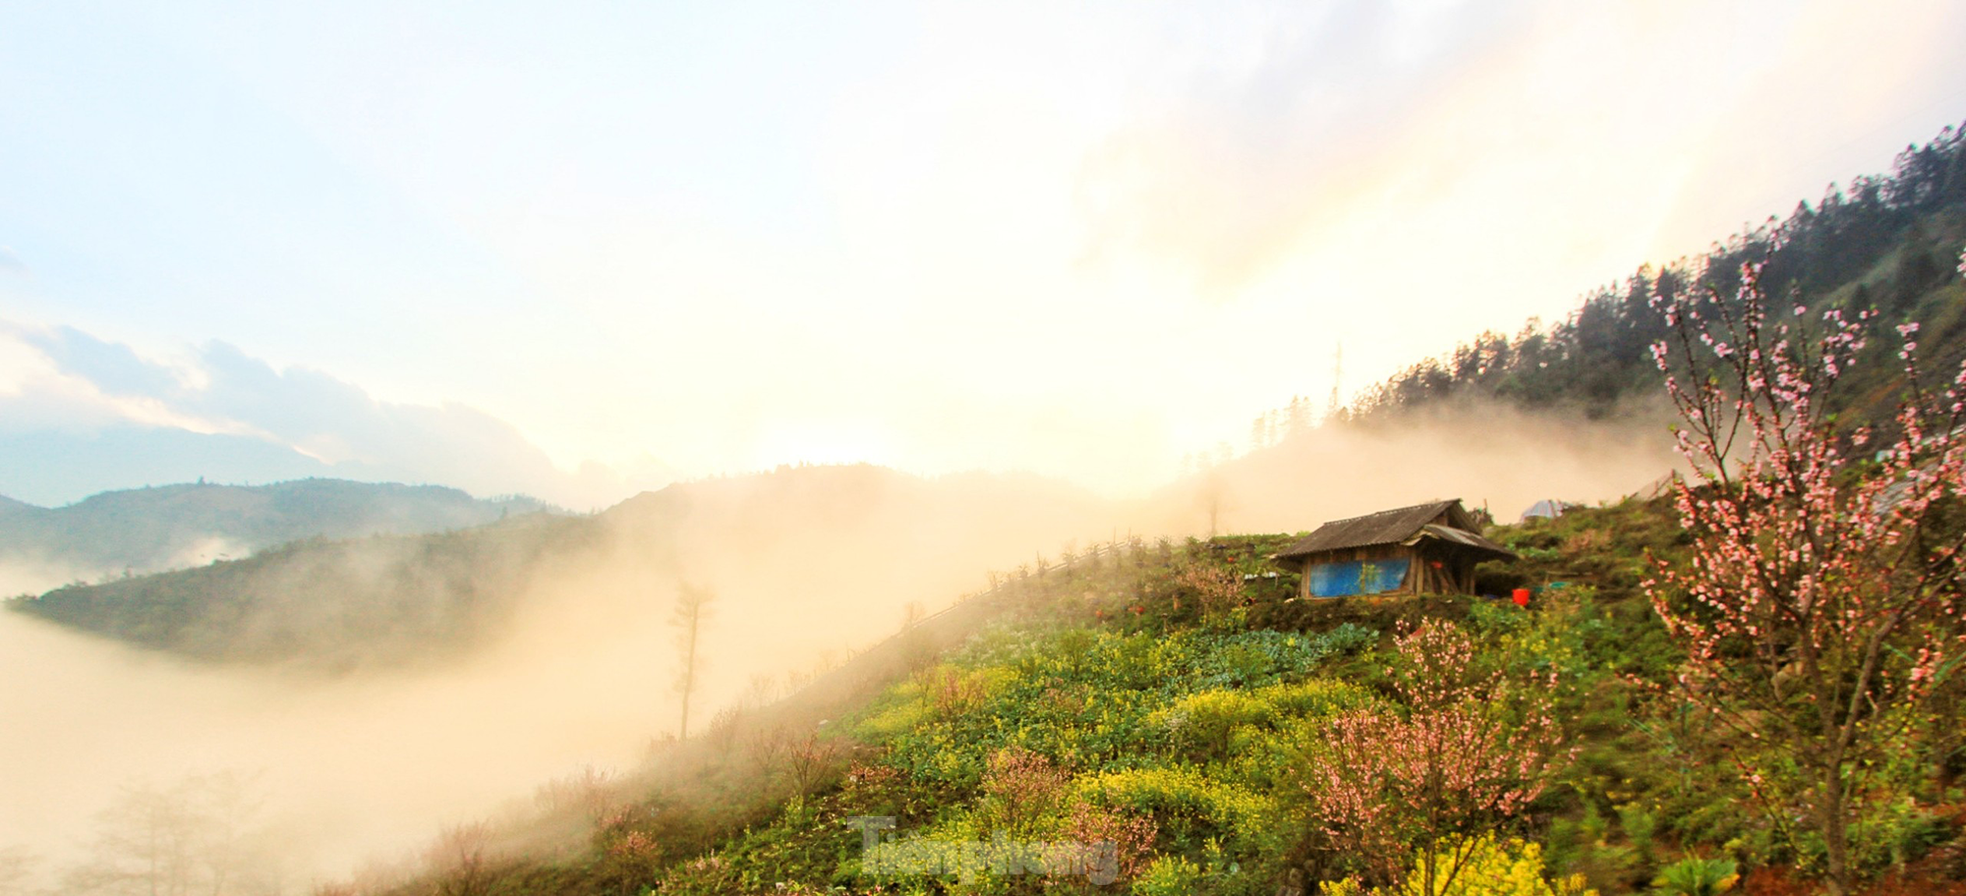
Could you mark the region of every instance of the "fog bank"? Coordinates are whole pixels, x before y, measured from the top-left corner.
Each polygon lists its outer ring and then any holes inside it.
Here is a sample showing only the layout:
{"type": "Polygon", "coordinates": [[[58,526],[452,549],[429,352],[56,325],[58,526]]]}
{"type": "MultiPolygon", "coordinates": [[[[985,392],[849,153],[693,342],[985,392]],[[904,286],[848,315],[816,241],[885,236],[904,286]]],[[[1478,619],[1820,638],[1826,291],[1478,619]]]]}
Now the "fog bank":
{"type": "MultiPolygon", "coordinates": [[[[333,677],[277,666],[197,664],[84,636],[14,613],[0,613],[0,733],[0,846],[24,844],[59,866],[75,857],[97,814],[131,781],[162,784],[223,769],[259,774],[263,821],[291,850],[281,858],[290,883],[341,875],[372,856],[398,856],[426,842],[445,824],[477,819],[584,765],[625,768],[678,727],[673,607],[685,583],[715,592],[701,647],[707,661],[690,726],[703,731],[718,708],[748,694],[783,692],[807,674],[897,630],[911,607],[930,612],[983,585],[989,573],[1117,535],[1206,535],[1211,512],[1219,532],[1299,531],[1333,518],[1454,496],[1507,522],[1536,500],[1606,501],[1645,487],[1673,466],[1670,442],[1657,411],[1593,423],[1492,408],[1462,407],[1382,423],[1319,429],[1177,483],[1142,501],[1118,503],[1039,479],[980,475],[921,479],[870,467],[819,468],[704,482],[641,496],[599,516],[577,552],[549,555],[509,583],[517,593],[509,618],[457,660],[333,677]]],[[[14,583],[54,571],[10,570],[14,583]]]]}

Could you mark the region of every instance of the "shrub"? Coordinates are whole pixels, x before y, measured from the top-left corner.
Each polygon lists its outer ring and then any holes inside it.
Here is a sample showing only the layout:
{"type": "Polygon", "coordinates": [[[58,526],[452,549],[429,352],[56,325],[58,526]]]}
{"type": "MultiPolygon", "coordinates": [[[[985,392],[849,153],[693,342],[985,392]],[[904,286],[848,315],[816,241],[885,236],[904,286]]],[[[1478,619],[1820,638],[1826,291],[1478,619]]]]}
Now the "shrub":
{"type": "Polygon", "coordinates": [[[1069,781],[1069,775],[1044,756],[1019,747],[1010,747],[993,753],[988,760],[988,770],[982,783],[985,798],[978,812],[979,832],[1000,830],[1016,836],[1038,833],[1038,822],[1055,811],[1069,781]]]}
{"type": "MultiPolygon", "coordinates": [[[[1440,892],[1440,896],[1596,896],[1596,891],[1586,889],[1581,876],[1572,876],[1553,881],[1547,880],[1540,845],[1513,839],[1499,842],[1491,835],[1484,835],[1471,843],[1467,861],[1462,864],[1459,872],[1440,892]]],[[[1417,864],[1407,876],[1407,884],[1396,892],[1401,896],[1421,896],[1422,868],[1417,864]]],[[[1435,853],[1437,880],[1447,871],[1445,854],[1435,853]]]]}
{"type": "Polygon", "coordinates": [[[1271,799],[1238,785],[1212,779],[1189,767],[1157,767],[1106,772],[1080,779],[1075,788],[1080,799],[1154,818],[1160,830],[1179,840],[1197,840],[1210,835],[1219,835],[1226,846],[1235,851],[1269,851],[1275,849],[1276,807],[1271,799]]]}
{"type": "Polygon", "coordinates": [[[1210,690],[1190,695],[1177,701],[1171,708],[1153,714],[1152,721],[1166,730],[1177,748],[1185,750],[1190,757],[1205,761],[1227,758],[1232,745],[1232,735],[1238,727],[1251,725],[1268,726],[1276,723],[1277,713],[1271,703],[1252,693],[1229,690],[1210,690]]]}
{"type": "Polygon", "coordinates": [[[1372,702],[1373,696],[1363,688],[1347,682],[1329,679],[1310,679],[1299,683],[1275,685],[1255,692],[1281,715],[1317,718],[1328,718],[1349,710],[1361,708],[1372,702]]]}
{"type": "Polygon", "coordinates": [[[1424,893],[1439,896],[1434,856],[1445,856],[1449,879],[1468,857],[1464,850],[1479,842],[1468,837],[1496,830],[1524,811],[1542,792],[1555,768],[1569,759],[1559,746],[1562,732],[1550,714],[1544,689],[1520,690],[1497,673],[1477,670],[1474,642],[1452,624],[1431,621],[1400,637],[1392,671],[1394,685],[1409,709],[1405,714],[1381,710],[1351,711],[1335,720],[1326,734],[1309,744],[1301,782],[1316,827],[1338,850],[1360,860],[1375,879],[1391,883],[1404,877],[1401,856],[1414,847],[1430,858],[1422,865],[1424,893]],[[1517,702],[1515,719],[1507,709],[1517,702]]]}
{"type": "Polygon", "coordinates": [[[1155,859],[1145,872],[1134,880],[1130,892],[1136,896],[1193,896],[1202,877],[1201,870],[1194,862],[1180,856],[1162,856],[1155,859]]]}
{"type": "Polygon", "coordinates": [[[1664,868],[1653,882],[1655,892],[1667,896],[1715,896],[1731,889],[1739,880],[1738,867],[1734,861],[1719,858],[1707,859],[1689,857],[1664,868]]]}
{"type": "Polygon", "coordinates": [[[1106,843],[1113,844],[1119,878],[1124,880],[1136,877],[1144,867],[1157,832],[1152,817],[1132,814],[1082,801],[1073,804],[1067,826],[1068,840],[1090,846],[1106,843]]]}
{"type": "MultiPolygon", "coordinates": [[[[1541,846],[1513,839],[1497,842],[1492,835],[1484,835],[1447,851],[1461,854],[1467,857],[1454,868],[1448,867],[1443,853],[1432,853],[1437,879],[1443,881],[1440,896],[1597,896],[1597,891],[1586,888],[1580,874],[1551,881],[1546,878],[1541,846]]],[[[1421,854],[1406,877],[1406,883],[1397,887],[1368,889],[1355,878],[1326,882],[1319,886],[1319,896],[1421,896],[1427,854],[1421,854]]]]}

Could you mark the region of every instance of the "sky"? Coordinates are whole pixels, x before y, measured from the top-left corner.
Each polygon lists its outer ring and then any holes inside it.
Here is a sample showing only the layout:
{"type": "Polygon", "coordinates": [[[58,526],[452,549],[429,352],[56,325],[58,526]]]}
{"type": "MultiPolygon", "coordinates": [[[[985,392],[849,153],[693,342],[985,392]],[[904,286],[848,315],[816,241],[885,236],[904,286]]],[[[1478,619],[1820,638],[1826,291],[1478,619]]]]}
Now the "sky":
{"type": "Polygon", "coordinates": [[[667,482],[803,462],[869,461],[927,474],[977,469],[1034,471],[1120,495],[1168,481],[1186,453],[1242,441],[1257,413],[1332,390],[1337,346],[1347,394],[1482,331],[1563,317],[1588,290],[1695,251],[1863,173],[1966,117],[1966,6],[1949,2],[1695,2],[875,3],[31,2],[0,0],[0,491],[36,503],[70,502],[94,490],[209,476],[226,482],[324,474],[437,482],[488,494],[523,491],[585,509],[667,482]]]}

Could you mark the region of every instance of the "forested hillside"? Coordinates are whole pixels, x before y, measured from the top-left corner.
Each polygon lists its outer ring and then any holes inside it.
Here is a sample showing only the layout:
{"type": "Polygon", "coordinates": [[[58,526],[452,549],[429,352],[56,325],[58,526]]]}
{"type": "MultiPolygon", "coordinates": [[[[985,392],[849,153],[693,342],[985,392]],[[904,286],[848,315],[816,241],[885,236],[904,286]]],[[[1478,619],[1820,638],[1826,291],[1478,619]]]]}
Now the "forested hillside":
{"type": "MultiPolygon", "coordinates": [[[[1496,399],[1527,408],[1553,408],[1595,417],[1613,413],[1623,400],[1657,394],[1662,381],[1650,353],[1651,344],[1665,335],[1664,321],[1647,307],[1655,295],[1676,296],[1703,285],[1729,296],[1742,262],[1767,260],[1765,287],[1771,296],[1791,296],[1812,313],[1831,307],[1879,310],[1880,333],[1903,321],[1921,321],[1925,356],[1932,369],[1949,369],[1966,357],[1966,290],[1955,267],[1966,239],[1966,130],[1948,128],[1928,144],[1906,148],[1887,175],[1857,177],[1844,189],[1832,185],[1820,200],[1800,203],[1787,219],[1768,223],[1720,242],[1704,255],[1661,266],[1645,265],[1620,282],[1589,293],[1568,318],[1548,325],[1532,322],[1515,334],[1484,332],[1440,357],[1423,360],[1361,395],[1349,410],[1354,417],[1380,417],[1456,399],[1496,399]]],[[[1869,416],[1889,392],[1874,387],[1853,389],[1846,398],[1869,416]]],[[[1869,360],[1888,359],[1893,348],[1878,341],[1869,360]]],[[[1271,416],[1287,422],[1293,415],[1286,411],[1271,416]]]]}
{"type": "Polygon", "coordinates": [[[210,659],[341,668],[395,664],[453,655],[506,630],[503,624],[524,608],[573,615],[612,606],[634,618],[662,616],[673,593],[685,582],[713,582],[734,614],[746,606],[834,641],[828,647],[843,648],[864,639],[870,623],[858,613],[877,613],[876,629],[886,629],[905,601],[973,586],[975,570],[1025,556],[1030,544],[1059,544],[1112,518],[1108,504],[1069,486],[1029,477],[975,475],[928,480],[870,466],[786,468],[772,474],[674,485],[591,516],[525,515],[462,531],[348,539],[308,538],[247,557],[193,569],[65,587],[12,602],[12,609],[140,645],[210,659]]]}
{"type": "Polygon", "coordinates": [[[0,562],[33,563],[92,577],[106,574],[145,573],[242,557],[266,548],[309,537],[339,538],[446,531],[482,525],[512,515],[549,510],[543,503],[520,495],[480,500],[452,487],[308,479],[256,486],[189,483],[100,493],[68,506],[43,508],[0,497],[0,562]]]}

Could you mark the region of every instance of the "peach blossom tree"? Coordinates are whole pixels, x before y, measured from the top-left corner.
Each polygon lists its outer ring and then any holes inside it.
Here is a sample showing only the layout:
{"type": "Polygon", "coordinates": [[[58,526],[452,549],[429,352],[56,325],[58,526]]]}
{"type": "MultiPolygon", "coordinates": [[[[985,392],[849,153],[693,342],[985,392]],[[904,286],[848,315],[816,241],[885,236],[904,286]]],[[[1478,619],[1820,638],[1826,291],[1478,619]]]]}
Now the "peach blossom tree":
{"type": "Polygon", "coordinates": [[[1863,350],[1873,312],[1823,311],[1814,325],[1806,308],[1796,304],[1790,320],[1772,321],[1758,263],[1744,266],[1732,302],[1709,290],[1653,299],[1671,334],[1652,349],[1680,418],[1675,437],[1692,472],[1675,480],[1675,506],[1692,543],[1684,564],[1655,559],[1657,574],[1645,584],[1654,608],[1687,657],[1675,683],[1681,693],[1733,734],[1731,751],[1751,788],[1778,820],[1797,813],[1823,840],[1826,879],[1835,894],[1851,886],[1850,827],[1864,795],[1866,769],[1917,719],[1912,709],[1966,654],[1961,615],[1960,532],[1936,522],[1964,491],[1966,367],[1941,388],[1923,386],[1916,363],[1916,323],[1899,327],[1904,394],[1893,420],[1881,426],[1841,426],[1828,402],[1863,350]],[[1794,763],[1789,806],[1777,805],[1770,755],[1794,763]]]}
{"type": "Polygon", "coordinates": [[[1508,682],[1499,671],[1478,669],[1472,639],[1452,624],[1430,620],[1400,636],[1390,676],[1400,704],[1352,711],[1336,718],[1313,751],[1302,780],[1316,827],[1334,849],[1364,862],[1368,878],[1398,886],[1417,850],[1420,879],[1404,882],[1407,889],[1432,896],[1448,891],[1470,860],[1480,836],[1505,826],[1541,794],[1551,774],[1569,758],[1560,727],[1550,713],[1554,681],[1508,682]]]}

